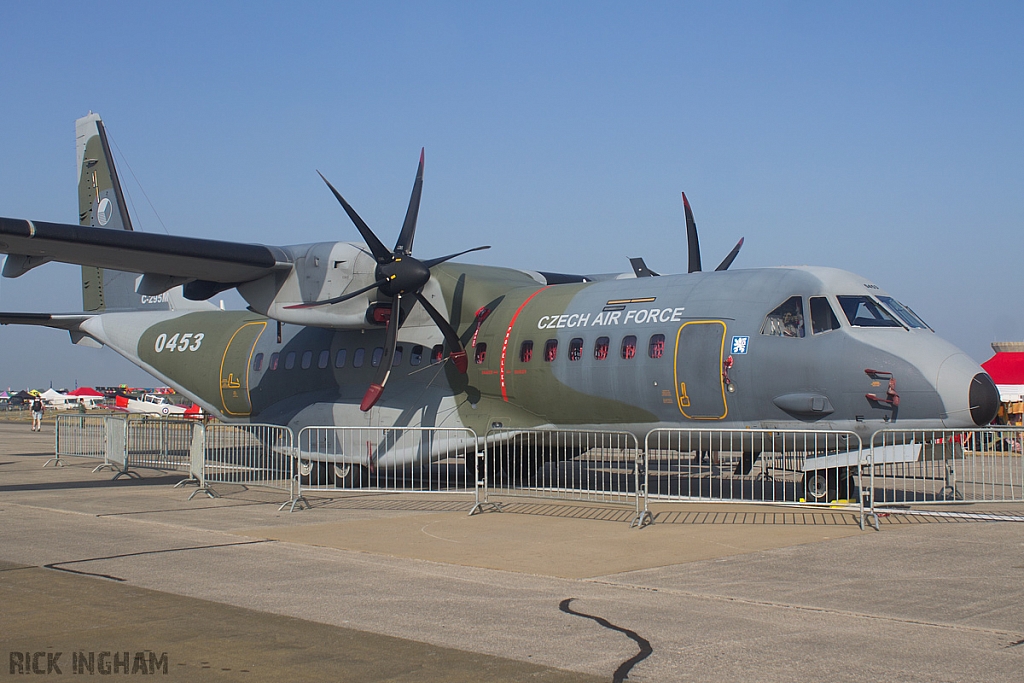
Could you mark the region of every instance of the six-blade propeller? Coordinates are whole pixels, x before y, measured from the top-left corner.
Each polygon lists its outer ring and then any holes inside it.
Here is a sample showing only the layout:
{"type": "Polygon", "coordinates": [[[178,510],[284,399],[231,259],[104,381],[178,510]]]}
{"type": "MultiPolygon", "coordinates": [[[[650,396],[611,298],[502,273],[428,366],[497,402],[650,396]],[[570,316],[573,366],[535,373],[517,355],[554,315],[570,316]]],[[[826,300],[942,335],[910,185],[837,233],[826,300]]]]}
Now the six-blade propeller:
{"type": "Polygon", "coordinates": [[[468,367],[467,354],[456,331],[449,322],[421,293],[430,278],[432,267],[464,254],[490,248],[482,246],[441,257],[421,261],[412,257],[413,245],[423,183],[424,153],[422,149],[419,165],[403,227],[393,250],[389,250],[328,180],[321,176],[361,234],[377,263],[374,282],[357,290],[334,298],[289,306],[287,308],[307,308],[340,303],[376,288],[381,295],[391,298],[391,315],[388,321],[384,349],[374,380],[364,395],[360,407],[363,412],[370,410],[380,397],[392,370],[399,328],[404,320],[402,305],[403,297],[410,296],[422,306],[443,334],[450,351],[449,357],[458,371],[464,374],[468,367]]]}
{"type": "MultiPolygon", "coordinates": [[[[430,268],[464,254],[490,248],[482,246],[441,257],[422,261],[412,257],[412,253],[423,182],[424,154],[422,149],[417,173],[404,223],[394,249],[389,250],[328,180],[320,175],[361,234],[377,263],[374,282],[351,292],[329,299],[287,306],[291,310],[341,303],[375,288],[383,296],[391,298],[391,314],[387,323],[386,340],[375,378],[364,395],[360,407],[363,412],[370,410],[379,399],[390,376],[394,361],[398,332],[404,319],[402,304],[403,297],[410,296],[423,307],[442,333],[450,350],[449,357],[457,371],[465,375],[468,367],[467,354],[456,331],[449,322],[421,293],[431,276],[430,268]]],[[[686,194],[682,193],[686,223],[688,250],[688,273],[701,272],[701,259],[696,225],[686,194]]],[[[744,242],[743,237],[715,270],[724,272],[733,263],[744,242]]],[[[630,259],[638,276],[657,276],[639,259],[630,259]]]]}
{"type": "MultiPolygon", "coordinates": [[[[688,273],[701,272],[701,257],[697,229],[693,214],[684,191],[682,197],[685,215],[688,251],[688,273]]],[[[658,272],[651,271],[642,258],[631,258],[630,262],[636,277],[646,277],[659,276],[658,272]]],[[[737,256],[744,243],[744,239],[742,237],[716,269],[716,271],[724,271],[729,268],[737,256]]]]}

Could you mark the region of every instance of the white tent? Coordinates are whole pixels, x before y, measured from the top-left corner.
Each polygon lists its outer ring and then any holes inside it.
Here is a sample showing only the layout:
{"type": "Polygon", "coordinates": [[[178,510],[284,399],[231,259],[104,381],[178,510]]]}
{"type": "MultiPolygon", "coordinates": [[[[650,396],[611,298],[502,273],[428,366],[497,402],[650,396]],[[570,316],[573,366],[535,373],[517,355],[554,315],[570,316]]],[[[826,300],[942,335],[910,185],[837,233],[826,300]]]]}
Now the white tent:
{"type": "Polygon", "coordinates": [[[40,394],[40,398],[52,407],[59,410],[71,408],[77,406],[78,402],[77,398],[65,395],[51,388],[40,394]]]}

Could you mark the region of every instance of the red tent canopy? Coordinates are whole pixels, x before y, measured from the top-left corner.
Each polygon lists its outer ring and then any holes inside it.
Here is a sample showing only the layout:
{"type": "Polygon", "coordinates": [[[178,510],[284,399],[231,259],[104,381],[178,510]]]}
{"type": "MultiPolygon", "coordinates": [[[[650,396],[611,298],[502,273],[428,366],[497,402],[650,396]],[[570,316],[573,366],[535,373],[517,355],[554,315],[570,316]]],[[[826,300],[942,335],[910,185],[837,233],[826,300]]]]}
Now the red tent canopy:
{"type": "Polygon", "coordinates": [[[84,397],[103,397],[103,394],[89,387],[81,387],[68,393],[67,396],[84,397]]]}
{"type": "Polygon", "coordinates": [[[1024,352],[1000,352],[981,365],[989,375],[997,385],[1024,385],[1024,352]]]}

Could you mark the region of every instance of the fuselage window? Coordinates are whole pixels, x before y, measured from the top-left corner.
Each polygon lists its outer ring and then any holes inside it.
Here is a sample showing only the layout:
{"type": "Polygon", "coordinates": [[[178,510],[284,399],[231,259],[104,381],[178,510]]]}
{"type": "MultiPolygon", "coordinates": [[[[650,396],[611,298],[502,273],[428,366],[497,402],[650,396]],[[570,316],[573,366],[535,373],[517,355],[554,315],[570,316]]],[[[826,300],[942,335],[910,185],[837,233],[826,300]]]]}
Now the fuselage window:
{"type": "Polygon", "coordinates": [[[826,297],[810,297],[809,302],[811,315],[812,333],[815,334],[826,332],[840,328],[840,323],[826,297]]]}
{"type": "Polygon", "coordinates": [[[264,356],[264,353],[259,353],[254,356],[252,367],[252,371],[258,371],[261,369],[264,356]]]}
{"type": "Polygon", "coordinates": [[[430,364],[440,363],[443,359],[443,345],[439,344],[432,347],[430,364]]]}
{"type": "Polygon", "coordinates": [[[650,338],[649,345],[649,357],[653,359],[657,359],[662,357],[664,353],[665,343],[665,336],[662,334],[655,334],[650,338]]]}
{"type": "Polygon", "coordinates": [[[307,369],[311,366],[312,358],[312,350],[307,350],[302,354],[301,361],[301,369],[307,369]]]}
{"type": "Polygon", "coordinates": [[[382,359],[385,350],[381,347],[375,347],[372,353],[371,360],[371,365],[375,367],[379,366],[382,359]]]}
{"type": "Polygon", "coordinates": [[[634,359],[636,352],[637,337],[633,335],[629,335],[623,339],[621,347],[621,357],[624,359],[634,359]]]}
{"type": "Polygon", "coordinates": [[[478,343],[475,348],[475,364],[482,364],[486,357],[487,347],[486,343],[478,343]]]}
{"type": "Polygon", "coordinates": [[[931,329],[927,324],[908,307],[902,304],[893,298],[888,296],[879,296],[878,299],[910,327],[918,329],[931,329]]]}
{"type": "Polygon", "coordinates": [[[610,341],[609,337],[603,336],[596,339],[594,350],[594,356],[596,360],[605,360],[608,356],[610,341]]]}
{"type": "Polygon", "coordinates": [[[327,367],[329,363],[330,358],[330,354],[329,350],[325,349],[320,352],[318,359],[318,368],[323,369],[327,367]]]}
{"type": "Polygon", "coordinates": [[[338,349],[335,359],[335,368],[341,368],[345,366],[347,354],[347,349],[338,349]]]}
{"type": "Polygon", "coordinates": [[[772,336],[790,337],[792,338],[805,336],[803,317],[802,300],[800,296],[792,296],[767,315],[760,334],[772,336]]]}
{"type": "Polygon", "coordinates": [[[354,353],[353,362],[353,367],[358,368],[362,367],[364,363],[365,357],[365,348],[357,348],[354,353]]]}
{"type": "Polygon", "coordinates": [[[294,368],[295,364],[296,356],[296,352],[288,352],[285,361],[285,369],[290,370],[294,368]]]}
{"type": "Polygon", "coordinates": [[[568,357],[570,361],[579,361],[582,356],[583,342],[582,338],[575,338],[570,341],[568,353],[568,357]]]}
{"type": "Polygon", "coordinates": [[[551,362],[555,360],[557,356],[558,340],[556,339],[550,339],[546,341],[544,351],[544,360],[547,362],[551,362]]]}
{"type": "Polygon", "coordinates": [[[845,296],[836,296],[839,303],[851,325],[858,327],[903,327],[900,323],[880,305],[868,296],[858,295],[849,295],[845,296]]]}
{"type": "Polygon", "coordinates": [[[424,348],[420,345],[414,345],[411,350],[410,359],[410,366],[418,366],[422,362],[423,352],[424,348]]]}
{"type": "Polygon", "coordinates": [[[279,353],[275,352],[271,356],[269,364],[269,370],[273,371],[278,369],[279,361],[279,353]]]}
{"type": "Polygon", "coordinates": [[[394,366],[400,365],[402,358],[404,350],[401,345],[397,345],[395,348],[393,363],[394,366]]]}
{"type": "Polygon", "coordinates": [[[531,362],[534,343],[532,340],[527,340],[522,342],[520,349],[519,358],[521,362],[527,363],[531,362]]]}

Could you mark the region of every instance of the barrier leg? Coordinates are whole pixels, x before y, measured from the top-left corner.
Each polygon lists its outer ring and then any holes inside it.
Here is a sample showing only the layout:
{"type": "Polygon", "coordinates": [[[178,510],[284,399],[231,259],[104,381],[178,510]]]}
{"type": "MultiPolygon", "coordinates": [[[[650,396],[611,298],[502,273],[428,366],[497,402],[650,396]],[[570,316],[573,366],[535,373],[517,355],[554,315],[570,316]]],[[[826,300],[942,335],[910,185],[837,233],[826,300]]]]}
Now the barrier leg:
{"type": "Polygon", "coordinates": [[[302,494],[299,484],[298,475],[291,478],[290,500],[286,501],[279,507],[279,511],[283,511],[287,506],[290,512],[294,512],[296,508],[301,509],[310,509],[312,507],[308,501],[302,494]]]}
{"type": "Polygon", "coordinates": [[[634,468],[636,496],[636,511],[630,523],[630,528],[643,528],[654,523],[654,519],[649,510],[648,504],[646,475],[647,469],[646,464],[642,461],[643,455],[638,453],[634,468]]]}
{"type": "Polygon", "coordinates": [[[475,502],[468,514],[471,516],[485,512],[503,512],[501,503],[494,503],[489,501],[489,497],[487,481],[488,479],[486,449],[476,452],[474,456],[476,467],[466,467],[467,475],[474,472],[474,486],[475,502]]]}

